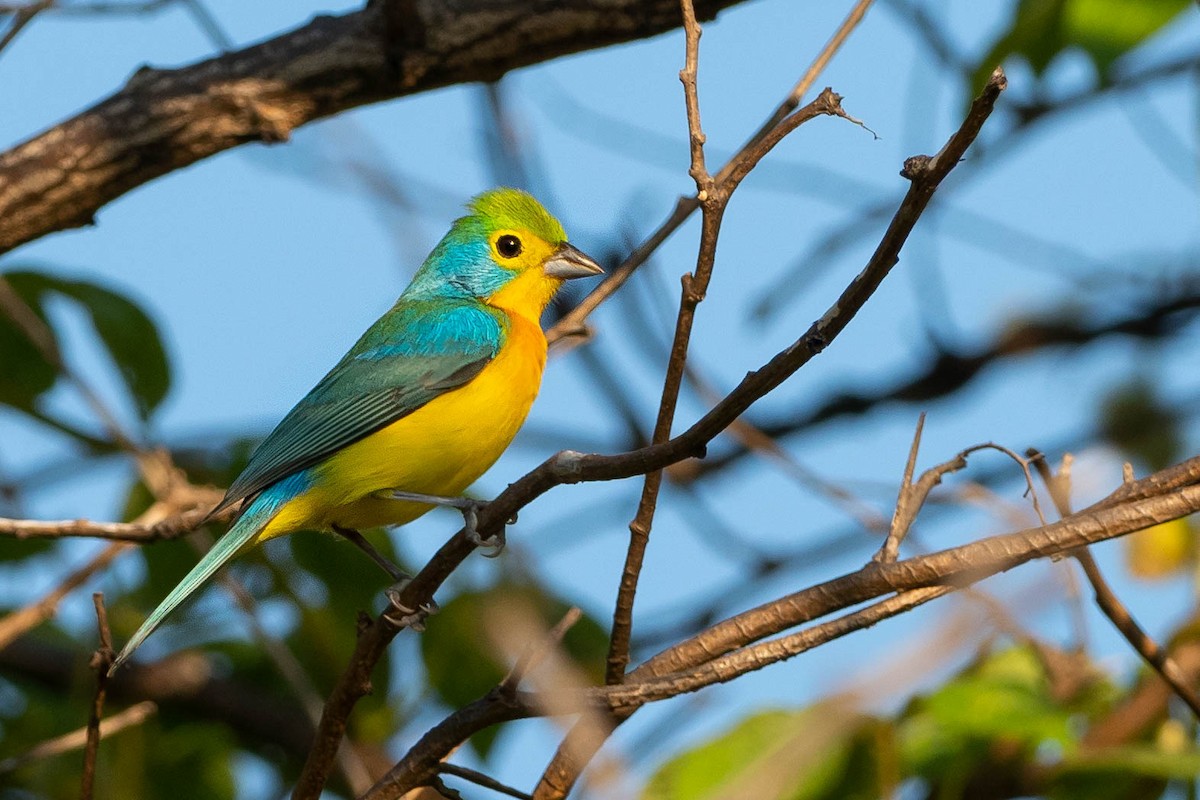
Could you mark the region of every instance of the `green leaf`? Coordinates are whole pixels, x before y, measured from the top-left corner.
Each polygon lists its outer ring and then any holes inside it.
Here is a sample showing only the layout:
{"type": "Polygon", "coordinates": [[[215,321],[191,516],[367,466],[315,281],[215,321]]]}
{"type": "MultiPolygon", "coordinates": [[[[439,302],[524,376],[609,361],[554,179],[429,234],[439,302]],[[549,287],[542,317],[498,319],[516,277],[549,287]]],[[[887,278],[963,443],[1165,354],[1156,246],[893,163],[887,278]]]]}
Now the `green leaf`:
{"type": "Polygon", "coordinates": [[[1071,0],[1066,9],[1066,28],[1070,41],[1078,44],[1089,54],[1103,75],[1114,61],[1139,45],[1191,5],[1190,0],[1138,0],[1134,3],[1127,0],[1071,0]]]}
{"type": "Polygon", "coordinates": [[[1022,56],[1039,75],[1060,52],[1076,46],[1089,56],[1103,79],[1113,62],[1142,43],[1190,5],[1186,0],[1021,0],[1016,9],[1011,25],[977,66],[972,79],[972,86],[982,86],[994,67],[1012,55],[1022,56]]]}
{"type": "Polygon", "coordinates": [[[170,387],[169,368],[165,351],[156,327],[143,310],[125,297],[93,284],[81,282],[60,282],[56,288],[65,295],[72,297],[89,313],[97,333],[106,346],[135,402],[139,415],[144,419],[148,418],[165,397],[170,387]]]}
{"type": "MultiPolygon", "coordinates": [[[[113,361],[141,418],[147,418],[166,396],[170,386],[170,377],[166,354],[156,326],[139,306],[120,294],[94,283],[78,280],[69,280],[39,272],[22,271],[9,273],[4,277],[41,320],[46,321],[45,305],[47,298],[53,295],[69,299],[86,314],[113,361]]],[[[6,366],[11,362],[15,365],[15,375],[0,379],[0,400],[26,410],[31,408],[35,398],[53,385],[57,371],[29,341],[27,337],[5,317],[0,320],[0,347],[6,366]]]]}
{"type": "Polygon", "coordinates": [[[1135,379],[1116,387],[1104,398],[1099,416],[1100,434],[1121,451],[1152,470],[1162,469],[1178,460],[1180,445],[1184,438],[1181,434],[1181,423],[1178,413],[1162,400],[1155,384],[1143,379],[1135,379]]]}
{"type": "MultiPolygon", "coordinates": [[[[532,609],[546,628],[557,623],[570,608],[568,603],[551,595],[541,587],[526,584],[502,583],[488,590],[462,593],[443,605],[439,613],[431,618],[421,638],[422,654],[430,684],[441,699],[448,705],[457,708],[477,699],[498,684],[507,673],[508,667],[491,646],[487,626],[496,622],[498,612],[521,608],[532,609]]],[[[607,633],[599,623],[585,615],[567,633],[563,641],[563,649],[594,683],[602,683],[604,660],[607,649],[607,633]]],[[[492,727],[471,738],[471,744],[481,756],[487,756],[497,731],[492,727]]]]}
{"type": "MultiPolygon", "coordinates": [[[[0,402],[27,411],[31,410],[37,397],[52,388],[57,378],[57,368],[48,361],[30,339],[23,328],[14,323],[9,314],[0,312],[0,364],[4,365],[0,372],[0,402]]],[[[24,285],[19,275],[6,276],[15,293],[28,305],[35,316],[41,323],[48,324],[36,293],[24,285]]]]}
{"type": "Polygon", "coordinates": [[[826,704],[802,710],[771,710],[753,714],[708,742],[668,761],[652,776],[642,796],[643,800],[715,800],[732,797],[766,800],[800,800],[868,798],[878,796],[878,791],[853,780],[848,770],[859,734],[869,722],[847,709],[826,704]]]}
{"type": "Polygon", "coordinates": [[[1103,703],[1103,686],[1083,691],[1071,703],[1055,699],[1041,662],[1030,647],[1014,647],[990,654],[928,696],[915,700],[903,714],[900,730],[902,754],[908,772],[935,782],[953,781],[987,758],[999,743],[1014,757],[1021,753],[1029,757],[1042,745],[1054,743],[1066,751],[1074,746],[1075,720],[1079,711],[1103,703]]]}

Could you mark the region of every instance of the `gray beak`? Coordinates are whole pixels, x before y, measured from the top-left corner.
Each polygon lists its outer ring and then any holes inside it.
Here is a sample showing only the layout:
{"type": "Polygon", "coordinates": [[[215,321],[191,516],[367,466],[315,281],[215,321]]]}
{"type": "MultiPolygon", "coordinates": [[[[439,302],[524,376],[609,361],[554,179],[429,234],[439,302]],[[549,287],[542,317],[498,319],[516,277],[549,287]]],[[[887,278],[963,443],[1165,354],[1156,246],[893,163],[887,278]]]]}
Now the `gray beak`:
{"type": "Polygon", "coordinates": [[[605,271],[591,258],[567,242],[563,242],[545,263],[543,267],[544,272],[547,276],[562,279],[569,279],[587,277],[601,274],[605,271]]]}

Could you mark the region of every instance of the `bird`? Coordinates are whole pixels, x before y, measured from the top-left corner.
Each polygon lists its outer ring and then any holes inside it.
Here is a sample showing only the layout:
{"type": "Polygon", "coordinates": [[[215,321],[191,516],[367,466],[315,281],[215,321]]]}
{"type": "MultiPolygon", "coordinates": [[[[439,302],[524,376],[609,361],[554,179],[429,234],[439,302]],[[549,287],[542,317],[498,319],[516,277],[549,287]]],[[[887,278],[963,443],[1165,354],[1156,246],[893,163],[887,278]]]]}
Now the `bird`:
{"type": "Polygon", "coordinates": [[[395,303],[264,439],[208,518],[232,508],[240,512],[231,527],[146,619],[111,664],[112,675],[165,619],[231,559],[260,543],[304,529],[338,532],[358,545],[399,581],[406,577],[373,549],[358,532],[362,528],[402,525],[441,504],[463,509],[469,533],[481,544],[471,522],[477,504],[460,496],[501,456],[521,427],[539,390],[547,355],[547,343],[539,317],[565,281],[603,273],[598,263],[568,242],[562,225],[531,194],[512,188],[496,188],[474,197],[415,274],[395,303]]]}

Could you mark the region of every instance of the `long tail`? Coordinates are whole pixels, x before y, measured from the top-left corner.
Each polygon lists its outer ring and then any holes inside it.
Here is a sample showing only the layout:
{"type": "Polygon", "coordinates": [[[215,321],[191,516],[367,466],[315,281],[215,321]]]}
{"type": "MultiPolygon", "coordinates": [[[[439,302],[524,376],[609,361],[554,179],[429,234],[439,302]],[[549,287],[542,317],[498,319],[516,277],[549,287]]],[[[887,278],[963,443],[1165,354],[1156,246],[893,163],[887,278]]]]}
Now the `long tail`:
{"type": "Polygon", "coordinates": [[[117,656],[109,670],[110,677],[164,620],[172,612],[228,562],[254,544],[258,535],[280,509],[282,501],[269,489],[252,503],[229,531],[219,539],[197,564],[169,594],[141,625],[117,656]]]}

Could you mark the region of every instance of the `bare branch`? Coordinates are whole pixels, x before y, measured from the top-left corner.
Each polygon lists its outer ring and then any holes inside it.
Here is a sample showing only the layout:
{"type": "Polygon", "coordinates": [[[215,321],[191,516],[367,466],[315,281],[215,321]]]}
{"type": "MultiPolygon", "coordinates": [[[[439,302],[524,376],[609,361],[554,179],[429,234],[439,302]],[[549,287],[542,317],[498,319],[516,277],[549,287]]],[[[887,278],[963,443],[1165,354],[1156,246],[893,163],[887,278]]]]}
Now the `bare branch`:
{"type": "Polygon", "coordinates": [[[132,546],[122,542],[114,542],[99,553],[86,564],[70,574],[55,588],[39,600],[0,619],[0,650],[18,637],[55,615],[59,602],[95,574],[109,565],[115,558],[132,546]]]}
{"type": "MultiPolygon", "coordinates": [[[[648,237],[582,301],[547,332],[547,339],[551,343],[586,332],[585,319],[621,287],[661,244],[683,224],[700,205],[700,198],[694,197],[680,197],[668,218],[648,237]]],[[[780,105],[717,174],[715,182],[723,182],[743,156],[799,106],[800,101],[860,21],[872,0],[860,0],[814,60],[798,83],[780,105]]]]}
{"type": "Polygon", "coordinates": [[[498,793],[521,800],[530,800],[531,795],[504,784],[478,771],[450,763],[443,763],[438,766],[438,772],[443,774],[452,775],[462,778],[482,787],[490,789],[498,793]]]}
{"type": "Polygon", "coordinates": [[[957,458],[923,474],[918,486],[914,487],[913,477],[926,415],[922,412],[919,416],[902,479],[891,524],[884,544],[876,555],[874,560],[886,563],[895,561],[898,556],[900,544],[907,534],[933,486],[937,484],[945,473],[965,467],[965,458],[961,453],[957,458]]]}
{"type": "Polygon", "coordinates": [[[9,27],[0,38],[0,51],[7,47],[28,24],[40,13],[53,6],[56,0],[34,0],[36,1],[13,8],[11,12],[14,17],[9,27]]]}
{"type": "Polygon", "coordinates": [[[1058,557],[1080,547],[1122,535],[1200,510],[1200,461],[1198,457],[1114,491],[1107,499],[1055,523],[987,538],[953,548],[888,564],[871,562],[858,571],[793,593],[731,617],[652,657],[627,675],[624,684],[564,693],[549,699],[527,692],[512,694],[496,690],[451,715],[429,731],[367,796],[373,800],[397,797],[430,779],[442,758],[472,734],[493,724],[540,714],[551,708],[562,714],[587,708],[624,709],[620,719],[642,704],[707,686],[787,658],[812,647],[1034,559],[1058,557]],[[887,598],[843,617],[779,639],[753,644],[787,629],[882,597],[887,598]]]}
{"type": "MultiPolygon", "coordinates": [[[[685,66],[679,75],[684,91],[691,160],[690,173],[695,181],[703,215],[701,238],[695,273],[682,276],[682,293],[651,444],[660,444],[669,439],[681,388],[696,309],[705,296],[715,261],[715,249],[728,194],[718,195],[705,165],[704,142],[696,83],[700,30],[691,0],[681,0],[686,45],[685,66]]],[[[663,475],[661,470],[652,470],[646,473],[636,513],[629,526],[630,537],[616,598],[606,669],[606,683],[621,683],[628,663],[634,600],[655,513],[663,475]]]]}
{"type": "MultiPolygon", "coordinates": [[[[498,531],[518,510],[558,484],[640,476],[690,456],[701,454],[706,445],[756,400],[772,390],[821,351],[845,328],[897,261],[899,250],[940,182],[951,171],[988,116],[1005,84],[999,69],[975,103],[962,126],[935,158],[910,159],[912,187],[868,264],[831,307],[803,336],[756,372],[750,373],[731,393],[685,432],[667,441],[615,456],[587,455],[564,450],[512,484],[481,512],[476,531],[484,538],[498,531]]],[[[359,698],[369,691],[371,671],[398,629],[382,615],[361,632],[349,665],[328,697],[316,740],[295,792],[297,798],[318,797],[345,730],[347,718],[359,698]]],[[[440,584],[475,549],[462,529],[441,548],[411,582],[400,591],[397,600],[407,608],[419,608],[428,603],[440,584]]]]}
{"type": "Polygon", "coordinates": [[[81,783],[81,797],[85,800],[90,800],[93,796],[96,763],[101,735],[101,720],[107,692],[108,671],[115,656],[102,593],[93,593],[93,601],[96,613],[99,638],[99,646],[93,655],[89,665],[96,673],[96,688],[86,730],[86,743],[81,783]]]}
{"type": "MultiPolygon", "coordinates": [[[[1192,711],[1200,719],[1200,700],[1180,666],[1174,662],[1166,651],[1145,632],[1108,584],[1090,551],[1085,546],[1071,553],[1081,566],[1092,587],[1097,605],[1149,666],[1153,668],[1192,711]]],[[[1060,517],[1070,516],[1070,502],[1069,477],[1063,472],[1055,476],[1043,455],[1035,450],[1027,453],[1043,481],[1047,486],[1060,517]]]]}
{"type": "MultiPolygon", "coordinates": [[[[216,153],[251,141],[280,142],[301,125],[354,107],[457,83],[496,79],[507,71],[569,53],[650,36],[680,24],[675,0],[597,2],[593,0],[569,0],[548,6],[512,4],[501,9],[481,0],[448,5],[381,0],[347,15],[317,17],[306,25],[265,42],[179,69],[140,69],[119,92],[91,108],[0,155],[0,254],[53,231],[93,224],[98,209],[133,188],[216,153]]],[[[701,0],[699,12],[709,18],[737,0],[701,0]]]]}
{"type": "Polygon", "coordinates": [[[19,539],[36,538],[63,538],[74,537],[95,538],[126,542],[146,542],[171,540],[191,532],[207,517],[206,509],[193,509],[151,524],[140,523],[98,522],[83,520],[63,520],[55,521],[0,519],[0,535],[10,535],[19,539]]]}
{"type": "MultiPolygon", "coordinates": [[[[84,747],[88,741],[89,727],[84,727],[44,742],[19,755],[0,760],[0,774],[13,771],[27,764],[73,751],[84,747]]],[[[121,711],[101,721],[99,725],[99,736],[107,738],[128,728],[141,724],[157,711],[157,705],[150,701],[143,701],[121,711]]]]}

